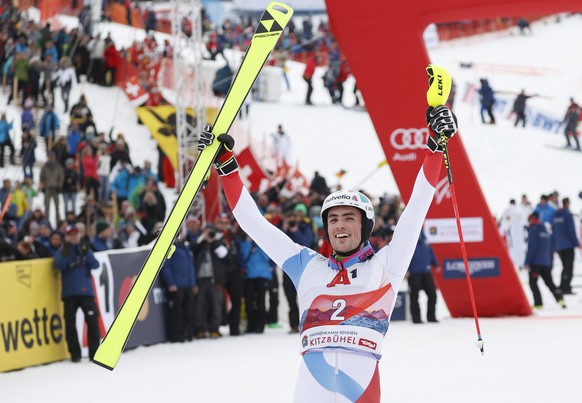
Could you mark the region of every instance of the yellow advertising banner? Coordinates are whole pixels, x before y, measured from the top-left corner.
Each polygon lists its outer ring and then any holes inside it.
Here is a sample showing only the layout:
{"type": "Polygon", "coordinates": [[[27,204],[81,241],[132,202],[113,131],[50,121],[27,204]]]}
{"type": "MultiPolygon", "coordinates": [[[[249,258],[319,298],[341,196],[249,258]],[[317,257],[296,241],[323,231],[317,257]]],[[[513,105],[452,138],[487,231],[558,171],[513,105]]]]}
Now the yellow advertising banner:
{"type": "Polygon", "coordinates": [[[53,268],[53,259],[38,259],[34,260],[0,263],[0,372],[8,371],[51,362],[63,360],[69,357],[65,337],[65,326],[63,316],[63,306],[60,293],[61,285],[59,274],[53,268]]]}
{"type": "MultiPolygon", "coordinates": [[[[136,109],[139,118],[142,123],[147,126],[156,141],[164,153],[169,159],[174,169],[177,170],[178,164],[178,144],[176,132],[176,110],[174,106],[170,105],[164,105],[153,107],[140,107],[136,109]]],[[[209,107],[206,110],[206,122],[214,122],[217,115],[217,108],[209,107]]],[[[187,108],[186,113],[189,124],[195,126],[195,113],[191,108],[187,108]]]]}

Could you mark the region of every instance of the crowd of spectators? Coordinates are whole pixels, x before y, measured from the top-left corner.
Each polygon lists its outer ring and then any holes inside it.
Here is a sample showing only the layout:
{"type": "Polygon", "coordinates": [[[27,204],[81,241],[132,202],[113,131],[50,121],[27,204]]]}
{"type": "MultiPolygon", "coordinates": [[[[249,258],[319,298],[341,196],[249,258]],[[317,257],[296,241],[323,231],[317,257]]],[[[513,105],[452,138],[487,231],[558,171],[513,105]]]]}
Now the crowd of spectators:
{"type": "Polygon", "coordinates": [[[510,255],[514,263],[516,270],[526,270],[529,275],[529,282],[534,298],[534,308],[539,308],[543,306],[540,293],[537,284],[537,279],[541,277],[548,286],[558,302],[565,308],[563,296],[573,294],[572,285],[575,251],[580,245],[579,223],[570,209],[570,197],[561,197],[556,190],[540,196],[539,201],[535,204],[529,201],[527,195],[523,194],[519,203],[512,199],[509,205],[500,218],[500,231],[507,239],[510,255]],[[559,257],[562,267],[559,284],[554,285],[551,273],[554,263],[554,254],[559,257]]]}

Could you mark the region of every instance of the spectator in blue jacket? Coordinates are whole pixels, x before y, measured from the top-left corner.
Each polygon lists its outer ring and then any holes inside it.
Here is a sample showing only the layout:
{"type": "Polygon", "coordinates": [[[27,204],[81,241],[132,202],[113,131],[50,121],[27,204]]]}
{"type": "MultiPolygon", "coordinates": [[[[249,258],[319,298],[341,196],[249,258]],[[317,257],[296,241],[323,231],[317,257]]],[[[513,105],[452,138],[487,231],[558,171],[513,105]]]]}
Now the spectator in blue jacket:
{"type": "Polygon", "coordinates": [[[78,151],[79,150],[79,146],[82,140],[82,137],[78,122],[72,122],[70,126],[69,131],[67,136],[68,150],[68,157],[75,159],[78,151]]]}
{"type": "Polygon", "coordinates": [[[129,200],[131,204],[136,210],[140,208],[140,194],[143,190],[145,186],[145,175],[144,175],[141,167],[135,166],[131,172],[128,177],[128,194],[129,200]]]}
{"type": "Polygon", "coordinates": [[[167,259],[161,271],[161,275],[163,282],[166,287],[166,318],[167,334],[169,342],[181,342],[193,340],[194,297],[198,292],[194,263],[194,257],[187,243],[178,240],[175,244],[175,250],[169,259],[167,259]]]}
{"type": "Polygon", "coordinates": [[[573,273],[575,250],[579,245],[579,240],[577,235],[573,216],[569,209],[570,201],[568,197],[562,198],[562,208],[558,209],[554,215],[552,220],[553,242],[553,248],[558,254],[561,260],[563,268],[562,270],[560,288],[563,294],[573,294],[571,284],[573,273]]]}
{"type": "Polygon", "coordinates": [[[113,248],[113,242],[112,240],[114,232],[114,229],[111,224],[103,220],[99,220],[95,225],[95,234],[91,241],[91,249],[95,252],[105,251],[113,248]]]}
{"type": "Polygon", "coordinates": [[[14,159],[15,149],[10,135],[10,131],[13,127],[13,122],[7,122],[6,113],[2,113],[0,119],[0,167],[4,167],[5,147],[8,147],[10,151],[10,163],[14,165],[15,163],[14,159]]]}
{"type": "Polygon", "coordinates": [[[51,60],[55,61],[59,60],[58,53],[57,49],[52,41],[47,41],[45,44],[45,48],[42,55],[43,61],[47,56],[51,56],[51,60]]]}
{"type": "Polygon", "coordinates": [[[41,117],[39,124],[39,134],[44,138],[47,145],[47,156],[50,151],[49,145],[50,147],[53,144],[59,128],[60,128],[60,124],[59,119],[55,112],[54,113],[53,108],[49,103],[45,109],[44,113],[41,117]]]}
{"type": "Polygon", "coordinates": [[[418,300],[420,290],[424,291],[428,297],[427,310],[427,322],[438,322],[436,318],[436,304],[437,298],[436,289],[431,271],[431,267],[435,268],[438,272],[439,268],[438,262],[434,253],[423,232],[421,231],[415,250],[408,269],[408,282],[410,294],[410,310],[413,323],[418,324],[422,323],[420,308],[418,300]]]}
{"type": "Polygon", "coordinates": [[[76,326],[76,312],[80,307],[83,312],[88,331],[89,357],[91,361],[100,343],[100,332],[98,323],[99,311],[95,301],[95,292],[93,285],[91,271],[99,267],[99,264],[90,250],[88,243],[80,244],[80,232],[76,226],[72,225],[66,229],[65,241],[62,248],[56,252],[54,259],[55,268],[61,271],[62,287],[62,298],[64,305],[65,333],[69,352],[73,362],[81,362],[81,351],[76,326]]]}
{"type": "Polygon", "coordinates": [[[243,270],[246,274],[244,287],[245,303],[248,324],[247,327],[247,333],[263,333],[266,323],[267,316],[266,311],[266,294],[272,275],[269,256],[247,235],[243,233],[239,241],[239,256],[243,270]]]}
{"type": "Polygon", "coordinates": [[[481,110],[480,111],[483,124],[486,123],[485,120],[484,112],[487,112],[489,117],[489,124],[494,124],[496,123],[492,108],[495,102],[495,96],[493,90],[489,84],[487,79],[484,78],[480,79],[481,87],[479,90],[481,106],[481,110]]]}
{"type": "Polygon", "coordinates": [[[49,239],[49,243],[47,247],[48,252],[49,252],[51,257],[54,257],[57,251],[62,247],[63,243],[63,234],[57,230],[53,230],[51,234],[49,239]]]}
{"type": "Polygon", "coordinates": [[[566,309],[561,290],[553,283],[551,272],[553,265],[553,253],[551,235],[545,225],[540,221],[538,213],[534,212],[528,218],[529,225],[528,232],[528,243],[524,267],[529,273],[529,284],[533,294],[534,300],[534,309],[539,309],[543,308],[543,303],[540,291],[537,282],[540,276],[546,285],[552,293],[559,304],[566,309]]]}
{"type": "Polygon", "coordinates": [[[542,223],[547,224],[548,228],[551,226],[556,209],[549,203],[549,199],[547,195],[542,195],[539,202],[534,210],[538,215],[539,219],[542,223]]]}
{"type": "Polygon", "coordinates": [[[21,116],[21,127],[23,131],[26,130],[33,131],[36,127],[36,125],[32,111],[32,107],[34,103],[31,98],[27,98],[24,103],[23,110],[21,116]]]}
{"type": "Polygon", "coordinates": [[[15,44],[15,52],[13,53],[23,53],[27,54],[27,57],[29,55],[29,51],[28,38],[26,34],[22,33],[20,35],[19,33],[17,40],[15,44]]]}
{"type": "Polygon", "coordinates": [[[158,178],[157,174],[154,173],[152,169],[152,165],[151,161],[147,160],[144,161],[143,173],[147,181],[151,178],[157,183],[159,179],[158,178]]]}
{"type": "Polygon", "coordinates": [[[116,195],[118,206],[120,208],[123,201],[128,200],[129,196],[129,181],[130,175],[128,163],[124,158],[120,163],[120,167],[113,179],[110,186],[110,191],[116,195]]]}

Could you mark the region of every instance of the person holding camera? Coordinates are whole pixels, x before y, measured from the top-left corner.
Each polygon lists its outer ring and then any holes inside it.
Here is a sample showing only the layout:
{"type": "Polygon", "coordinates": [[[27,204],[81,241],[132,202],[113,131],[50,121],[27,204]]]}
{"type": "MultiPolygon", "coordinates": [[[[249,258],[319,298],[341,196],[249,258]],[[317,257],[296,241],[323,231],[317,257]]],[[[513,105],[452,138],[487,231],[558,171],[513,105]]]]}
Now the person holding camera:
{"type": "Polygon", "coordinates": [[[227,267],[229,260],[229,251],[224,242],[222,233],[217,232],[215,225],[208,222],[201,234],[194,243],[190,245],[195,257],[195,265],[197,272],[198,295],[196,303],[194,325],[196,338],[200,339],[208,337],[215,339],[221,336],[219,330],[222,320],[222,308],[224,300],[224,289],[227,267]]]}
{"type": "Polygon", "coordinates": [[[302,246],[289,236],[296,224],[287,220],[287,230],[282,232],[263,217],[250,193],[244,186],[233,151],[234,139],[227,133],[219,134],[215,139],[208,126],[200,135],[197,149],[202,150],[214,141],[220,142],[219,151],[214,161],[229,205],[241,229],[251,237],[289,277],[296,288],[301,312],[300,335],[302,353],[299,374],[295,390],[294,402],[355,401],[381,402],[379,366],[383,344],[397,296],[415,249],[428,209],[433,201],[443,162],[444,147],[457,130],[457,118],[445,105],[426,110],[426,121],[429,130],[424,159],[417,175],[408,203],[395,228],[392,241],[376,252],[369,242],[375,223],[375,208],[370,198],[360,192],[348,190],[339,190],[329,195],[322,204],[321,216],[325,235],[334,250],[328,259],[309,247],[302,246]]]}
{"type": "Polygon", "coordinates": [[[81,362],[81,349],[76,327],[76,312],[80,307],[83,312],[88,331],[89,359],[92,360],[100,342],[100,333],[98,321],[99,311],[95,301],[95,292],[92,280],[91,270],[97,269],[100,265],[91,251],[89,242],[81,242],[81,237],[78,229],[74,224],[67,227],[64,244],[56,253],[54,259],[54,267],[61,271],[62,289],[62,298],[64,305],[65,333],[68,348],[72,362],[81,362]]]}

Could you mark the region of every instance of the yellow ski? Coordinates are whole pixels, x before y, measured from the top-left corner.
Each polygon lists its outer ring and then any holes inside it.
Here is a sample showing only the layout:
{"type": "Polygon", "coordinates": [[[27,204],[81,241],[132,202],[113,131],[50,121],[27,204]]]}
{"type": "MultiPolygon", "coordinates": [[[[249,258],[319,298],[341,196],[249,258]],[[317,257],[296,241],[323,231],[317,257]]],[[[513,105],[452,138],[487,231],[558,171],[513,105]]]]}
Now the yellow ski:
{"type": "MultiPolygon", "coordinates": [[[[114,369],[122,353],[142,307],[156,278],[161,267],[166,259],[191,204],[208,174],[221,145],[215,140],[211,145],[205,148],[198,158],[190,173],[176,202],[125,301],[121,307],[93,359],[94,363],[110,370],[114,369]]],[[[259,73],[294,12],[289,6],[278,2],[271,2],[264,12],[240,67],[212,128],[213,134],[217,135],[228,132],[243,102],[250,91],[259,73]]]]}

